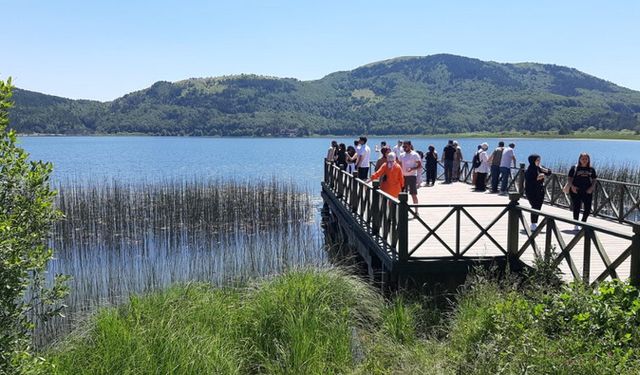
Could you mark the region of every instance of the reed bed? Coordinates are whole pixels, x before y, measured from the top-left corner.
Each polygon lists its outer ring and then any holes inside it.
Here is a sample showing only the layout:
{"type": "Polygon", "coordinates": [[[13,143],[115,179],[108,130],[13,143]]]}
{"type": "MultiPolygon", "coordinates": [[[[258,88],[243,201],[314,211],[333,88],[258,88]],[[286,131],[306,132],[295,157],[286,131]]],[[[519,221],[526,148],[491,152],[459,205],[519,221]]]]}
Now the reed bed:
{"type": "MultiPolygon", "coordinates": [[[[640,165],[629,163],[598,163],[594,161],[592,164],[596,170],[599,179],[624,182],[634,184],[640,184],[640,165]]],[[[557,162],[552,167],[553,171],[559,173],[567,173],[574,164],[561,163],[557,162]]]]}
{"type": "Polygon", "coordinates": [[[142,294],[166,288],[173,284],[194,281],[203,281],[218,285],[244,281],[258,276],[277,273],[294,266],[325,264],[316,218],[316,209],[308,192],[294,184],[276,181],[241,181],[193,178],[189,180],[171,180],[158,182],[128,183],[113,181],[106,183],[85,183],[65,182],[58,187],[57,207],[66,215],[55,227],[50,241],[56,255],[49,268],[49,275],[61,273],[71,275],[70,294],[64,303],[68,305],[66,317],[39,324],[35,337],[35,344],[41,347],[70,331],[81,320],[100,306],[119,304],[133,294],[142,294]]]}

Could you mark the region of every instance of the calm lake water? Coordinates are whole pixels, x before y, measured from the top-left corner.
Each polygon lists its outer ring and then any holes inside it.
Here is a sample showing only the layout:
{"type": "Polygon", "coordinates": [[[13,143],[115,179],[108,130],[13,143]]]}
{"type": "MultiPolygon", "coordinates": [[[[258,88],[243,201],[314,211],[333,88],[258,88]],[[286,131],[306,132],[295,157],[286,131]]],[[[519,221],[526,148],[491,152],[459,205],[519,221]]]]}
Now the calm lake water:
{"type": "MultiPolygon", "coordinates": [[[[322,161],[331,140],[327,138],[209,138],[187,137],[21,137],[21,144],[31,155],[32,159],[50,161],[54,163],[54,179],[59,180],[90,180],[117,179],[131,181],[151,181],[161,178],[204,176],[247,179],[276,177],[291,180],[318,193],[322,176],[322,161]]],[[[640,161],[640,141],[602,140],[504,139],[506,143],[513,141],[516,145],[516,155],[519,161],[526,162],[526,157],[533,152],[542,155],[543,164],[552,165],[556,163],[572,164],[576,162],[579,153],[583,151],[589,152],[596,167],[600,164],[626,164],[637,165],[640,161]]],[[[487,141],[492,149],[497,145],[498,139],[465,138],[458,140],[461,145],[465,159],[470,159],[478,144],[487,141]]],[[[442,138],[411,138],[417,150],[424,150],[432,143],[440,153],[447,140],[442,138]]],[[[384,139],[393,146],[398,139],[382,138],[371,138],[368,143],[372,149],[384,139]]],[[[353,138],[335,138],[348,145],[353,142],[353,138]]]]}

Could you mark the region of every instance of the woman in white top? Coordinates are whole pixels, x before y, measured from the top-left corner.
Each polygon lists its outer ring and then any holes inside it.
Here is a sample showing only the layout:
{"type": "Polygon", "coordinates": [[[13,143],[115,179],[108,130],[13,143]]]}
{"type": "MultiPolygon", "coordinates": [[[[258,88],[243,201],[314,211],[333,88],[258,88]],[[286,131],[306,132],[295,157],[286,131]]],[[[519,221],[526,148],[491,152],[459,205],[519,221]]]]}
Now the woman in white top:
{"type": "Polygon", "coordinates": [[[482,192],[486,190],[486,180],[490,167],[488,161],[487,148],[488,150],[488,145],[486,142],[481,144],[481,148],[478,152],[479,155],[480,165],[476,170],[477,174],[475,186],[475,191],[482,192]]]}

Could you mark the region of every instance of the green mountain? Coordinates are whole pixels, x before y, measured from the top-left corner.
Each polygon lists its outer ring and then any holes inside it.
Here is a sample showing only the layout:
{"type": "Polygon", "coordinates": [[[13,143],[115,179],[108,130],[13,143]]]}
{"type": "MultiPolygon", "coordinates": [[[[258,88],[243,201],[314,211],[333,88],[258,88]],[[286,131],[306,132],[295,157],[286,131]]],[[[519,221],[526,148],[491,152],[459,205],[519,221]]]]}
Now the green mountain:
{"type": "Polygon", "coordinates": [[[16,105],[11,114],[12,126],[22,133],[98,134],[111,133],[139,133],[159,135],[218,135],[295,136],[335,134],[340,135],[367,134],[371,135],[452,133],[484,131],[496,132],[515,131],[533,132],[555,130],[564,135],[573,131],[591,129],[640,131],[640,92],[627,89],[567,67],[530,63],[504,64],[451,55],[442,54],[424,57],[404,57],[369,64],[347,72],[337,72],[315,81],[247,75],[189,79],[177,82],[158,82],[146,89],[128,94],[111,102],[72,100],[16,89],[14,97],[16,105]]]}

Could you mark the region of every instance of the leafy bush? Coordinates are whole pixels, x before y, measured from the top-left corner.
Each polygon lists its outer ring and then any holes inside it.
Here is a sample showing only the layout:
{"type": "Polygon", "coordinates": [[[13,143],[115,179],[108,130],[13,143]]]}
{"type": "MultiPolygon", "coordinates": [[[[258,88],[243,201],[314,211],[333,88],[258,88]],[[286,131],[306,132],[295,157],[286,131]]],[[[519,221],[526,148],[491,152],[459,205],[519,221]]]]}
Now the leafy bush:
{"type": "Polygon", "coordinates": [[[38,319],[60,312],[61,307],[54,304],[66,291],[60,282],[47,290],[44,280],[45,267],[52,256],[52,251],[46,247],[47,236],[58,214],[53,205],[54,192],[49,188],[49,178],[52,168],[51,164],[40,162],[29,162],[27,153],[16,145],[16,135],[14,131],[8,131],[8,112],[11,107],[11,80],[6,82],[0,81],[0,287],[0,373],[16,373],[37,370],[41,361],[31,353],[29,334],[38,319]]]}

